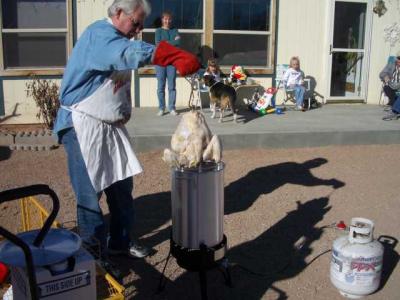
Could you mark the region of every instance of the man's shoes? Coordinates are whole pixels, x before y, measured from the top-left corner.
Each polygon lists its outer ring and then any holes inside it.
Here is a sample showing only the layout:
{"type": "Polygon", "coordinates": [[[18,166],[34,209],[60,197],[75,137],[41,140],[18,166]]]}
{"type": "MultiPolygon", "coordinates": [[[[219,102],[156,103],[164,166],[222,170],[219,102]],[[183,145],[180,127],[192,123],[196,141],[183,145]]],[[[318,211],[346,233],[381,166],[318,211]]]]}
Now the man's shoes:
{"type": "Polygon", "coordinates": [[[392,107],[388,105],[384,107],[384,111],[387,112],[391,111],[392,109],[392,107]]]}
{"type": "Polygon", "coordinates": [[[131,243],[129,247],[125,249],[114,249],[108,248],[108,254],[111,255],[124,255],[133,258],[142,258],[147,256],[150,254],[150,250],[147,248],[136,243],[131,243]]]}
{"type": "Polygon", "coordinates": [[[157,114],[157,116],[163,116],[164,115],[164,111],[163,110],[159,110],[157,114]]]}
{"type": "Polygon", "coordinates": [[[175,110],[171,110],[170,113],[170,115],[175,116],[179,115],[177,114],[179,113],[175,110]]]}
{"type": "Polygon", "coordinates": [[[387,121],[396,120],[400,118],[400,114],[399,113],[391,112],[389,113],[385,116],[382,119],[382,120],[387,121]]]}

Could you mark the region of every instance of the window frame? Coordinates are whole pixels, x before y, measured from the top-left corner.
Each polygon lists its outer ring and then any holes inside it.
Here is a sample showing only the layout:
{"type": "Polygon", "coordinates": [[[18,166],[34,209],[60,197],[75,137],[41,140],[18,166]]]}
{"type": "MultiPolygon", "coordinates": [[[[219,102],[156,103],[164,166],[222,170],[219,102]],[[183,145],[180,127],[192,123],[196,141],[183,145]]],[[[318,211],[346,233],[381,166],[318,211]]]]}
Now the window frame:
{"type": "MultiPolygon", "coordinates": [[[[263,35],[269,37],[267,58],[268,64],[267,66],[244,66],[247,73],[251,75],[269,75],[274,74],[275,64],[275,53],[276,17],[277,11],[276,0],[271,0],[270,12],[269,29],[268,31],[240,30],[214,30],[214,10],[215,0],[203,0],[203,29],[179,29],[179,32],[184,33],[202,33],[202,44],[213,49],[213,44],[214,34],[238,34],[259,35],[263,35]]],[[[155,74],[155,68],[152,66],[147,66],[139,69],[139,74],[148,75],[155,74]]],[[[230,73],[230,66],[226,66],[222,65],[221,70],[225,73],[230,73]]],[[[155,32],[155,29],[144,29],[143,32],[155,32]]]]}
{"type": "Polygon", "coordinates": [[[3,29],[3,13],[1,4],[2,0],[0,0],[0,76],[19,76],[42,75],[63,75],[65,68],[55,67],[54,68],[50,67],[37,67],[31,68],[27,67],[15,68],[4,68],[5,64],[4,60],[3,39],[3,33],[66,33],[66,55],[67,53],[66,62],[73,48],[73,20],[72,16],[73,10],[73,0],[66,0],[66,28],[51,28],[19,29],[21,28],[13,29],[3,29]]]}

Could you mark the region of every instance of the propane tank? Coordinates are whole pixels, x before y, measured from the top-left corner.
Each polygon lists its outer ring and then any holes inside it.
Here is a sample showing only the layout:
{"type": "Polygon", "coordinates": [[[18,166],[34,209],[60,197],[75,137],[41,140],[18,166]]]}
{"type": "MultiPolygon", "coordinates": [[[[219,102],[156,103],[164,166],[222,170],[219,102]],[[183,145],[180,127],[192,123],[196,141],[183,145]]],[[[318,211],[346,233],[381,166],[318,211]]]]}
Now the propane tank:
{"type": "Polygon", "coordinates": [[[382,268],[383,255],[384,249],[381,243],[373,239],[374,223],[370,220],[363,218],[352,218],[348,236],[342,236],[335,240],[333,244],[331,264],[330,265],[330,280],[343,296],[354,299],[360,298],[372,293],[377,290],[379,286],[382,268]]]}

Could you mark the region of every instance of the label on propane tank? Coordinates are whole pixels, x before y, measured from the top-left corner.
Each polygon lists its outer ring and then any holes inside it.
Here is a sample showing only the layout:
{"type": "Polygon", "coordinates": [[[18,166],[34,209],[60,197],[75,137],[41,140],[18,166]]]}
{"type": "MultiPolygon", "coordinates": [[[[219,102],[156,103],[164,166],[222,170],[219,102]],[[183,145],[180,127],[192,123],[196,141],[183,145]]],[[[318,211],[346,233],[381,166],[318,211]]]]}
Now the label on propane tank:
{"type": "Polygon", "coordinates": [[[82,273],[52,281],[45,282],[38,285],[39,288],[40,298],[48,297],[49,296],[67,292],[68,291],[86,286],[90,285],[90,271],[82,273]]]}
{"type": "Polygon", "coordinates": [[[368,286],[375,282],[380,280],[380,274],[382,267],[382,256],[366,257],[359,257],[355,258],[351,257],[346,257],[334,250],[332,251],[331,270],[331,275],[337,280],[345,283],[350,285],[361,286],[368,286]]]}

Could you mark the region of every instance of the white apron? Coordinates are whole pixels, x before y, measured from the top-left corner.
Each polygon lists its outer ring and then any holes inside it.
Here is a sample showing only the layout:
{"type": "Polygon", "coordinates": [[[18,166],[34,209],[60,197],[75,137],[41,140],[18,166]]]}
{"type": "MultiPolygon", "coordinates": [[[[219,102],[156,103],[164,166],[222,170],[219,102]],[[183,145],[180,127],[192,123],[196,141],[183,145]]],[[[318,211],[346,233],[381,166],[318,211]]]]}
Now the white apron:
{"type": "Polygon", "coordinates": [[[72,111],[72,119],[82,154],[90,179],[95,190],[99,192],[116,182],[140,173],[143,171],[130,143],[128,133],[121,121],[129,119],[131,111],[130,84],[131,71],[124,72],[114,72],[112,76],[108,79],[90,96],[66,109],[72,111]]]}

